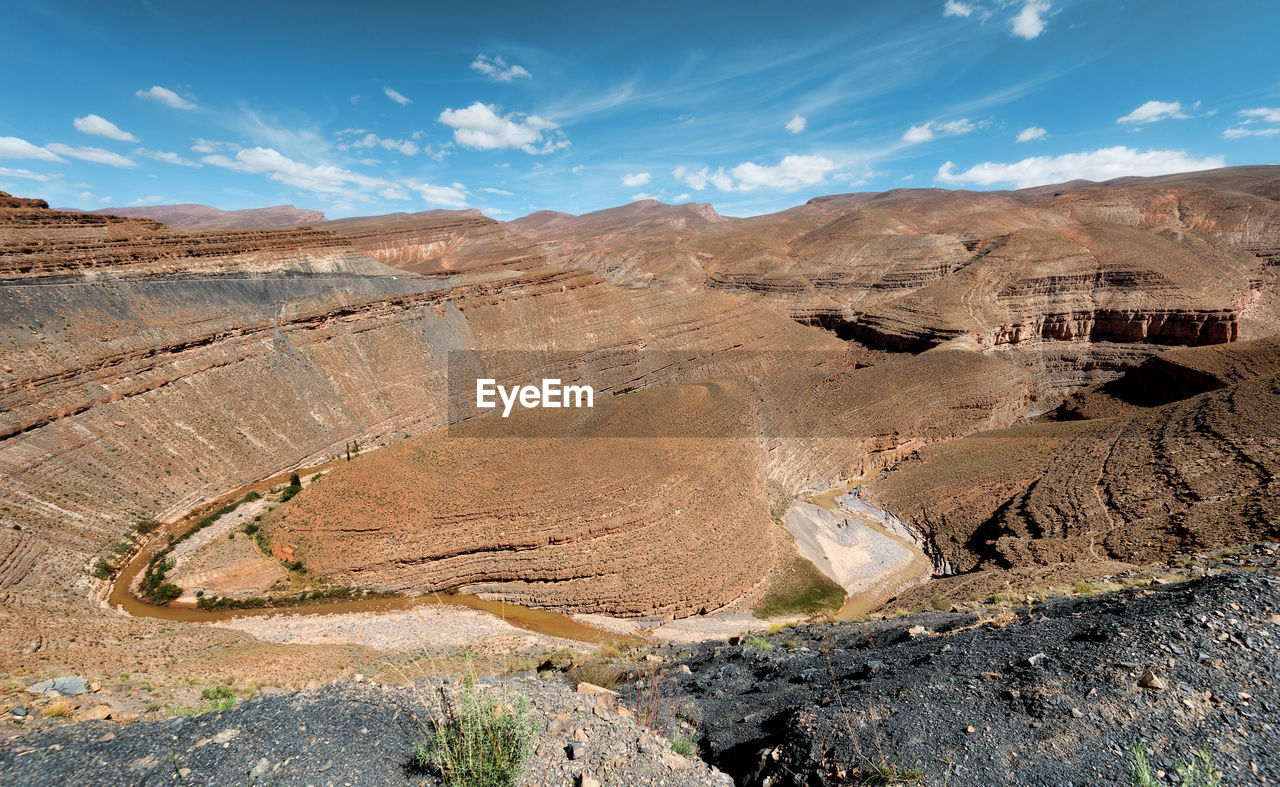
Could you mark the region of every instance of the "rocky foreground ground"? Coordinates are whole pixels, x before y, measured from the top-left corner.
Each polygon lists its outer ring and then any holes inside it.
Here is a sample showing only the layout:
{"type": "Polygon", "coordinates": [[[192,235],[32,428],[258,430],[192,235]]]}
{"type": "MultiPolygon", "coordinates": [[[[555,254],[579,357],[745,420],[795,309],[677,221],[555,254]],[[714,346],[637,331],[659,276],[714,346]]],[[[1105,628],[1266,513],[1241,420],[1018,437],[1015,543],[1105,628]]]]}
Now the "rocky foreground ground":
{"type": "MultiPolygon", "coordinates": [[[[435,718],[440,688],[451,693],[465,691],[457,681],[428,677],[411,686],[380,686],[345,680],[314,691],[259,697],[229,710],[192,717],[120,726],[107,722],[86,722],[0,744],[0,784],[191,785],[439,785],[439,777],[414,763],[414,747],[427,736],[430,719],[435,718]]],[[[527,696],[537,732],[530,767],[521,785],[652,785],[656,787],[729,785],[731,780],[696,758],[678,755],[667,742],[635,723],[609,694],[579,694],[562,681],[530,677],[482,678],[474,690],[506,699],[527,696]]]]}
{"type": "MultiPolygon", "coordinates": [[[[1274,575],[1274,545],[1261,548],[1250,569],[1102,595],[1065,598],[979,613],[924,613],[863,623],[799,627],[740,641],[668,646],[634,663],[617,696],[577,693],[554,670],[481,680],[481,691],[529,697],[537,733],[527,785],[827,785],[905,783],[963,785],[1130,785],[1134,746],[1145,745],[1159,784],[1178,784],[1177,766],[1206,749],[1223,784],[1276,784],[1280,777],[1280,582],[1274,575]],[[694,736],[701,759],[677,755],[671,740],[694,736]],[[641,718],[656,722],[660,736],[636,723],[641,718]]],[[[38,730],[0,745],[0,784],[439,784],[437,776],[411,766],[413,747],[424,737],[439,686],[455,692],[460,684],[429,676],[408,687],[347,680],[317,690],[255,698],[227,711],[146,723],[89,722],[38,730]]]]}
{"type": "Polygon", "coordinates": [[[1207,748],[1225,784],[1276,784],[1280,776],[1280,581],[1261,573],[1237,573],[1098,596],[1051,600],[983,623],[975,614],[924,614],[857,625],[801,628],[737,645],[709,644],[688,654],[674,674],[672,692],[688,696],[702,712],[703,755],[745,785],[828,785],[873,783],[877,774],[951,785],[1070,785],[1135,784],[1128,770],[1134,745],[1145,744],[1161,783],[1172,784],[1177,763],[1207,748]]]}

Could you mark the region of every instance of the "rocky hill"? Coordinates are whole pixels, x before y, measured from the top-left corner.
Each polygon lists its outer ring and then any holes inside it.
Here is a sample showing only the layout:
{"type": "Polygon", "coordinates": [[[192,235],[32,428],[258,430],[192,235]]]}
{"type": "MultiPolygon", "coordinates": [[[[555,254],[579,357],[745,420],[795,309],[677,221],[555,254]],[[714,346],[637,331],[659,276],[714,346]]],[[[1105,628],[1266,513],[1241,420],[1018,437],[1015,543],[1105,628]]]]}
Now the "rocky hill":
{"type": "Polygon", "coordinates": [[[325,220],[323,212],[314,210],[296,208],[292,205],[224,211],[211,206],[199,204],[177,204],[133,207],[106,208],[93,211],[94,214],[149,219],[159,222],[173,229],[193,231],[267,229],[316,224],[325,220]]]}

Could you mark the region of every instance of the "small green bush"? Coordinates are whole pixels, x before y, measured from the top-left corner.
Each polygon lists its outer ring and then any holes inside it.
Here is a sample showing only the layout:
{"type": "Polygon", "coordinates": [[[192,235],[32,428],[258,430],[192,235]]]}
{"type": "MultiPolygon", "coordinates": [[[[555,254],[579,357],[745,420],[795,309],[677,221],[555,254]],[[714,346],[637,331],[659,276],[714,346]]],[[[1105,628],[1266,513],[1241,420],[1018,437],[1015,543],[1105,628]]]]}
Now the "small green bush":
{"type": "Polygon", "coordinates": [[[527,698],[517,696],[505,701],[479,694],[469,683],[457,701],[450,700],[442,688],[439,693],[441,714],[428,738],[415,747],[415,761],[419,766],[437,770],[448,787],[512,787],[526,771],[535,732],[528,715],[529,705],[527,698]]]}
{"type": "Polygon", "coordinates": [[[745,641],[744,644],[761,651],[768,652],[773,650],[773,646],[767,641],[761,637],[754,637],[745,641]]]}
{"type": "Polygon", "coordinates": [[[685,758],[692,758],[696,752],[696,741],[692,736],[686,735],[681,735],[671,740],[671,747],[674,752],[685,758]]]}

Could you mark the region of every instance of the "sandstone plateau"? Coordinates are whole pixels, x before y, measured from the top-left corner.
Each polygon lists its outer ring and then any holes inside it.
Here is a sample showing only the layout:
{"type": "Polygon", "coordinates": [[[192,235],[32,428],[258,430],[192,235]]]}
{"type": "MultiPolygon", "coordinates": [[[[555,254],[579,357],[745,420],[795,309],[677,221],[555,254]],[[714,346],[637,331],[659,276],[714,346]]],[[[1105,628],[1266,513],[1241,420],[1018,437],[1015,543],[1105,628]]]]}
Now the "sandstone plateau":
{"type": "Polygon", "coordinates": [[[961,572],[1161,560],[1179,551],[1274,537],[1280,252],[1280,167],[1247,167],[1178,176],[998,192],[915,190],[828,196],[778,214],[733,220],[706,206],[643,202],[580,216],[542,212],[504,224],[465,210],[310,222],[308,227],[179,230],[149,219],[54,211],[41,201],[0,197],[0,586],[9,606],[68,602],[91,616],[89,566],[138,519],[168,519],[262,479],[343,456],[350,443],[381,448],[339,465],[262,520],[273,547],[335,583],[415,593],[459,588],[562,611],[677,617],[747,604],[767,593],[795,551],[770,509],[887,469],[865,487],[867,497],[917,530],[931,555],[961,572]],[[512,377],[557,376],[598,382],[602,404],[587,418],[552,422],[554,436],[500,436],[485,417],[451,424],[449,362],[458,360],[512,377]]]}

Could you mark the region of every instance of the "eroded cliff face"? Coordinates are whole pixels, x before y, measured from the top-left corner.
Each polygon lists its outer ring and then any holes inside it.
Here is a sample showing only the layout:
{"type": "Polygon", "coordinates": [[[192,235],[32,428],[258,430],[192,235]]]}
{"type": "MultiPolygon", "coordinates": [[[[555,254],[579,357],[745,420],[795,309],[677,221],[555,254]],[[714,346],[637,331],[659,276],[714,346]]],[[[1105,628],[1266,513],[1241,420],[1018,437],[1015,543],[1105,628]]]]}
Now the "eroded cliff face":
{"type": "MultiPolygon", "coordinates": [[[[535,266],[527,270],[487,266],[467,274],[423,277],[378,264],[324,230],[173,234],[152,223],[47,211],[37,203],[12,207],[29,215],[8,218],[0,267],[0,341],[5,346],[0,374],[0,513],[5,533],[0,579],[12,593],[60,594],[87,583],[84,572],[93,557],[137,519],[166,516],[273,473],[339,455],[350,440],[371,447],[446,424],[445,353],[470,349],[596,351],[600,363],[650,346],[687,348],[691,365],[729,350],[840,350],[839,340],[729,296],[624,291],[587,271],[535,266]]],[[[620,374],[631,388],[647,386],[650,368],[620,374]]]]}
{"type": "Polygon", "coordinates": [[[1113,184],[1076,183],[1014,192],[954,192],[926,189],[826,197],[778,214],[702,225],[676,224],[670,213],[680,206],[649,207],[645,233],[593,234],[597,227],[568,217],[531,217],[511,223],[562,264],[586,267],[628,285],[708,287],[750,295],[804,323],[821,326],[875,349],[912,353],[962,336],[1024,364],[1037,380],[1037,398],[1050,403],[1081,383],[1099,383],[1168,346],[1215,344],[1269,335],[1280,310],[1276,262],[1280,240],[1280,206],[1272,192],[1278,168],[1251,167],[1165,178],[1124,180],[1113,184]]]}

